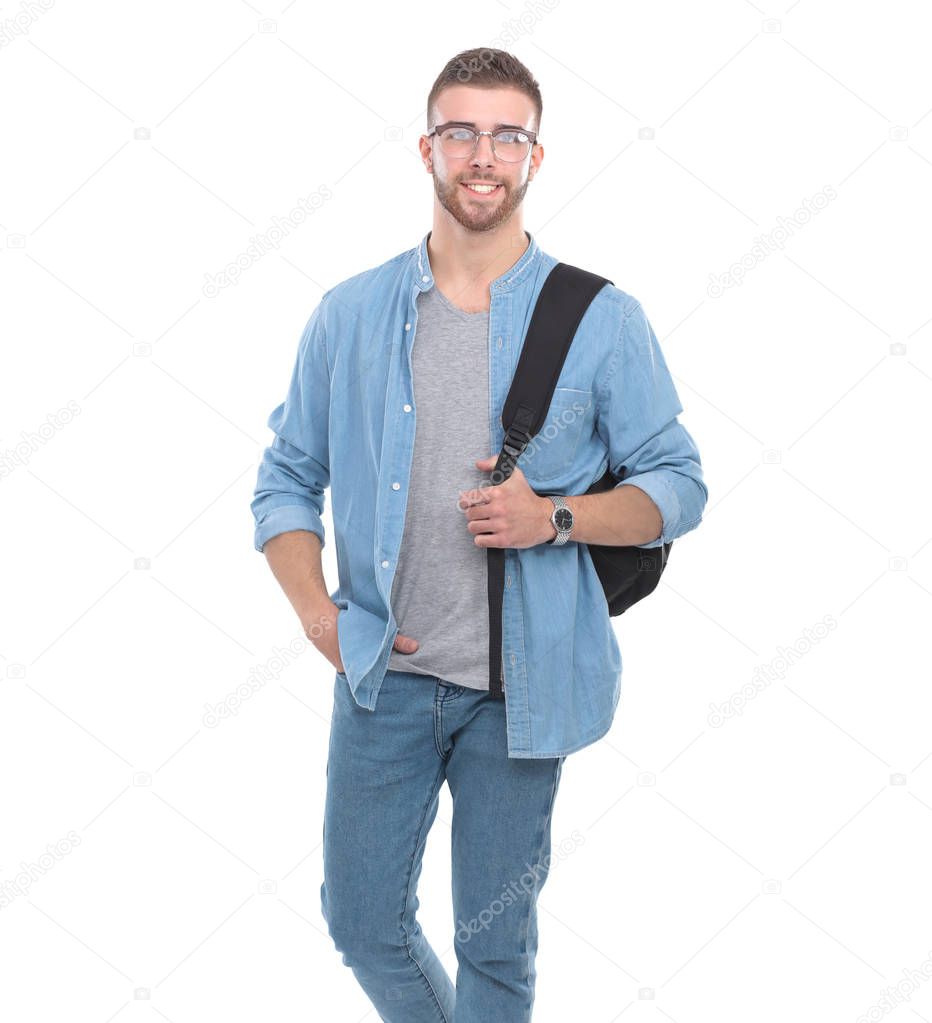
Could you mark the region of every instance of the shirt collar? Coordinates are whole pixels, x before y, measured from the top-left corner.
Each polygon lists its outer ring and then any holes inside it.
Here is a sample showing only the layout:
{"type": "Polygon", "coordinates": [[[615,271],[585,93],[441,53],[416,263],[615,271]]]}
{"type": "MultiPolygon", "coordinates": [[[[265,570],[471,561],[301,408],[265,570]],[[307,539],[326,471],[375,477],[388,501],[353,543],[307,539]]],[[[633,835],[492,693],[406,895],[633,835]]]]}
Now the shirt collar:
{"type": "MultiPolygon", "coordinates": [[[[531,232],[524,230],[529,242],[528,246],[516,263],[490,284],[491,294],[497,294],[509,291],[526,279],[540,255],[540,248],[531,232]]],[[[433,287],[434,279],[428,256],[427,242],[432,232],[428,231],[419,244],[416,251],[416,258],[412,262],[413,275],[417,286],[423,293],[433,287]]]]}

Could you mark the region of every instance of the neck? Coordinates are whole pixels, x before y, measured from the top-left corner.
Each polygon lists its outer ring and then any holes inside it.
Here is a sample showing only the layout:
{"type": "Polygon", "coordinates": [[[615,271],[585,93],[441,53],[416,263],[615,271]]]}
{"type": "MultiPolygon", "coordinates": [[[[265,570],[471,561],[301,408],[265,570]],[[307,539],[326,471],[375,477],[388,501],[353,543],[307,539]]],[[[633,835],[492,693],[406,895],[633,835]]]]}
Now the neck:
{"type": "Polygon", "coordinates": [[[487,295],[490,283],[503,274],[518,261],[530,245],[520,218],[514,217],[492,231],[478,232],[469,231],[446,215],[441,218],[436,217],[427,244],[428,255],[435,282],[459,293],[487,295]]]}

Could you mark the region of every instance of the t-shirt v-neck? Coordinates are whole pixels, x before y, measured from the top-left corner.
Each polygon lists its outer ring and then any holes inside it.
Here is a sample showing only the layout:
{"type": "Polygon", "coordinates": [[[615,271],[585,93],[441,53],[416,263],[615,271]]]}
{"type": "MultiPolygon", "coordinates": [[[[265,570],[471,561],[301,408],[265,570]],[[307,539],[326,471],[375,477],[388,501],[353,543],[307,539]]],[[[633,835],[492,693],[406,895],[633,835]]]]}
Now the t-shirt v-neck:
{"type": "Polygon", "coordinates": [[[434,290],[441,301],[447,308],[461,317],[468,320],[489,315],[489,310],[482,310],[474,312],[468,312],[457,306],[441,292],[435,283],[434,290]]]}

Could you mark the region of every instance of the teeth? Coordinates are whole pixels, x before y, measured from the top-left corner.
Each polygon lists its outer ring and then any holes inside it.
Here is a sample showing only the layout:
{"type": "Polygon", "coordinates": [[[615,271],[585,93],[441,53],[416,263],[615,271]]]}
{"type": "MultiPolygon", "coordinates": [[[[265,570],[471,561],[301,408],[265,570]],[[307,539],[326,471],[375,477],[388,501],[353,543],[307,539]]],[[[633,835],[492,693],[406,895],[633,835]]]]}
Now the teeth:
{"type": "Polygon", "coordinates": [[[495,185],[480,185],[466,184],[466,187],[474,191],[482,193],[489,193],[499,186],[495,185]]]}

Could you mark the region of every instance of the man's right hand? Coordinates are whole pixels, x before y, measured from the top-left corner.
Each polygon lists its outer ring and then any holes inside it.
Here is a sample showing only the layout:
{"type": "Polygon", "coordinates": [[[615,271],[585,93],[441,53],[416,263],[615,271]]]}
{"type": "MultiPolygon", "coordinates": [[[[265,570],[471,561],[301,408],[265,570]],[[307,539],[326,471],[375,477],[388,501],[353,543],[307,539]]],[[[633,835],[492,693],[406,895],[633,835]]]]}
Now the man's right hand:
{"type": "MultiPolygon", "coordinates": [[[[339,647],[338,630],[338,617],[341,610],[333,601],[329,601],[304,626],[305,635],[339,673],[345,674],[339,647]]],[[[394,640],[393,649],[403,653],[412,653],[418,649],[420,643],[412,637],[405,636],[399,633],[394,640]]]]}
{"type": "Polygon", "coordinates": [[[329,601],[317,610],[303,626],[305,634],[310,641],[334,667],[339,673],[345,673],[340,654],[339,646],[337,621],[340,610],[333,601],[329,601]]]}

